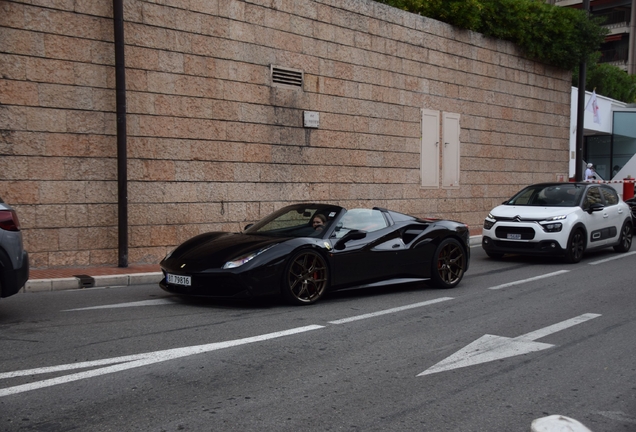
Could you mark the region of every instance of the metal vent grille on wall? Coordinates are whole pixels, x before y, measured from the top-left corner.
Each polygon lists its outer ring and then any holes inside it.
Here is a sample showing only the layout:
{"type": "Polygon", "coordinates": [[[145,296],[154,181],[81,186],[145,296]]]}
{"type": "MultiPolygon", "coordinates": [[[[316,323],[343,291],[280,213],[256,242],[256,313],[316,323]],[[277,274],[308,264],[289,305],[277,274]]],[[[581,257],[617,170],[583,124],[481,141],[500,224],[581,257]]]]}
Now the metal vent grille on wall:
{"type": "Polygon", "coordinates": [[[303,72],[299,70],[292,69],[271,65],[271,75],[273,84],[288,87],[298,88],[302,88],[303,84],[303,72]]]}

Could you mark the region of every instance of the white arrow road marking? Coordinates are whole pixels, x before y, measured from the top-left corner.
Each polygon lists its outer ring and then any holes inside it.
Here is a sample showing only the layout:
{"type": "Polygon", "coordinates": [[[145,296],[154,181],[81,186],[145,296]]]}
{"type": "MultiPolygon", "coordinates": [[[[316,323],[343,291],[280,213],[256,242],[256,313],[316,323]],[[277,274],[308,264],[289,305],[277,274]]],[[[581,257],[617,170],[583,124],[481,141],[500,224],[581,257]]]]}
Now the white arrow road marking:
{"type": "Polygon", "coordinates": [[[510,338],[491,335],[485,335],[449,357],[416,376],[421,376],[464,367],[471,366],[496,360],[551,348],[553,345],[533,341],[600,316],[602,315],[588,313],[514,338],[510,338]]]}
{"type": "Polygon", "coordinates": [[[19,376],[32,375],[67,370],[106,365],[110,366],[27,384],[0,389],[0,397],[11,395],[37,389],[121,371],[188,356],[212,351],[281,337],[319,329],[325,326],[311,325],[303,327],[236,340],[153,352],[143,354],[119,357],[91,362],[85,362],[35,369],[4,373],[0,374],[0,379],[14,378],[19,376]]]}
{"type": "Polygon", "coordinates": [[[542,275],[522,280],[512,282],[503,284],[496,286],[488,288],[493,290],[505,288],[511,286],[522,284],[529,282],[546,278],[563,274],[569,272],[569,270],[562,270],[542,275]]]}
{"type": "Polygon", "coordinates": [[[147,306],[151,306],[173,304],[179,304],[174,301],[166,298],[167,299],[159,299],[140,301],[107,305],[96,306],[92,307],[80,308],[65,310],[61,312],[78,311],[90,310],[99,309],[122,308],[130,307],[147,306]]]}

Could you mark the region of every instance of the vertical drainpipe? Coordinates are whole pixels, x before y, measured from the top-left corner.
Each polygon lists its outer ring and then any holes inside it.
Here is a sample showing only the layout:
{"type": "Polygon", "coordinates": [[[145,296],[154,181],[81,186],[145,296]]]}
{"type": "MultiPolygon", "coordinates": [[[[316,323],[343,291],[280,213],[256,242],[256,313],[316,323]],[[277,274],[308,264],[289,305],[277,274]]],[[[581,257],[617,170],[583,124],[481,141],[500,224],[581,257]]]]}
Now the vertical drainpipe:
{"type": "Polygon", "coordinates": [[[127,156],[126,111],[125,67],[124,42],[123,0],[113,0],[114,41],[115,53],[116,91],[117,149],[118,207],[118,267],[128,267],[128,214],[127,191],[127,156]]]}
{"type": "Polygon", "coordinates": [[[629,36],[627,73],[630,75],[636,74],[636,9],[636,0],[632,0],[631,4],[631,8],[629,29],[629,36]]]}
{"type": "MultiPolygon", "coordinates": [[[[577,124],[576,137],[575,160],[575,180],[579,181],[583,180],[583,170],[582,163],[584,136],[584,127],[585,97],[586,95],[585,90],[587,65],[585,59],[582,59],[579,68],[578,92],[577,103],[577,124]]],[[[583,9],[589,16],[590,6],[590,0],[583,0],[583,9]]]]}

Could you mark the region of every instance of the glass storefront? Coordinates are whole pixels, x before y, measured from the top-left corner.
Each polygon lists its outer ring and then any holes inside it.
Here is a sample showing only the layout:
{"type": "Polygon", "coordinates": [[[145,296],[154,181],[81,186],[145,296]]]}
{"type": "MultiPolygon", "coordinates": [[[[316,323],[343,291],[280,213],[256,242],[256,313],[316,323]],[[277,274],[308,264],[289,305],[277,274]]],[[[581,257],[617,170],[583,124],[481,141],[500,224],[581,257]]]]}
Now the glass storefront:
{"type": "Polygon", "coordinates": [[[612,153],[613,161],[613,167],[622,168],[636,153],[636,112],[614,112],[613,129],[613,149],[612,153]]]}
{"type": "Polygon", "coordinates": [[[597,174],[604,180],[612,180],[619,170],[632,159],[636,153],[636,112],[632,111],[619,112],[617,111],[613,113],[613,135],[593,135],[585,137],[584,155],[583,159],[594,164],[597,174]]]}
{"type": "Polygon", "coordinates": [[[597,175],[600,179],[607,180],[611,179],[612,155],[612,135],[593,135],[585,137],[585,143],[584,160],[587,162],[593,162],[597,175]]]}

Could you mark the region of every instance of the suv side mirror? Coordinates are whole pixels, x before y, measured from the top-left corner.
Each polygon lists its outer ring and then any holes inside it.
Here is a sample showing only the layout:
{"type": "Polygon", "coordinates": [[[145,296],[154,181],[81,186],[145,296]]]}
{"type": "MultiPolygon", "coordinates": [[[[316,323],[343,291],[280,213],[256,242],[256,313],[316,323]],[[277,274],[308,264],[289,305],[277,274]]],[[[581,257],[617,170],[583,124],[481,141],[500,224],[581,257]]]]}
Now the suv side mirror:
{"type": "Polygon", "coordinates": [[[604,209],[604,205],[599,203],[595,203],[588,207],[586,211],[590,214],[594,213],[592,212],[597,212],[602,210],[604,209]]]}

